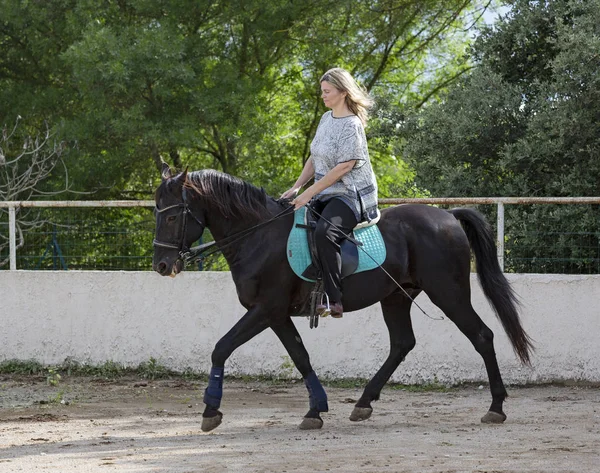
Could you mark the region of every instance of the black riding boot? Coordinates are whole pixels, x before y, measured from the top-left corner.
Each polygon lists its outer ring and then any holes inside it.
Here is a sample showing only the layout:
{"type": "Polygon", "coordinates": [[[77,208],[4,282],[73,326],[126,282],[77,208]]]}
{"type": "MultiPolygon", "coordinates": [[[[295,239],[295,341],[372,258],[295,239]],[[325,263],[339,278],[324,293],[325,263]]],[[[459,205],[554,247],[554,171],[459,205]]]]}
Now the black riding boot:
{"type": "Polygon", "coordinates": [[[341,259],[341,251],[340,244],[344,238],[357,224],[357,219],[352,209],[343,201],[337,198],[333,198],[325,203],[321,211],[317,210],[323,216],[318,220],[315,232],[315,239],[322,268],[324,288],[328,296],[332,316],[341,317],[343,313],[342,302],[341,259]]]}

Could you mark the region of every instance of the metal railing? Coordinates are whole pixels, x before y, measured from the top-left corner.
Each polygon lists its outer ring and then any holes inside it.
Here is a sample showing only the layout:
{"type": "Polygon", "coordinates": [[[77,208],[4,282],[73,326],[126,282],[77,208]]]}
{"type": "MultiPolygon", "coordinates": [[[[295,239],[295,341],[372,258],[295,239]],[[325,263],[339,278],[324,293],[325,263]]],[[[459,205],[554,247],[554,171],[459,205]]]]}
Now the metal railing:
{"type": "Polygon", "coordinates": [[[149,200],[124,200],[120,201],[8,201],[0,202],[0,208],[7,208],[9,216],[9,270],[17,270],[16,259],[16,209],[20,207],[25,208],[100,208],[123,208],[146,207],[153,207],[156,202],[149,200]]]}
{"type": "MultiPolygon", "coordinates": [[[[504,270],[505,247],[504,249],[505,235],[504,206],[520,204],[600,204],[600,197],[480,197],[476,198],[387,198],[378,200],[381,206],[411,203],[416,203],[434,205],[473,205],[492,204],[497,206],[497,254],[500,266],[504,270]]],[[[125,201],[8,201],[0,202],[0,208],[7,208],[9,219],[9,270],[17,270],[16,213],[16,208],[118,208],[151,207],[155,205],[154,201],[148,200],[129,200],[125,201]]]]}
{"type": "Polygon", "coordinates": [[[505,224],[504,217],[504,205],[509,204],[596,204],[600,203],[600,197],[497,197],[480,197],[476,198],[415,198],[407,199],[399,198],[379,199],[381,205],[394,205],[406,203],[418,203],[434,205],[468,205],[495,204],[497,208],[497,254],[500,267],[504,272],[504,259],[505,251],[504,244],[505,240],[504,235],[505,224]]]}

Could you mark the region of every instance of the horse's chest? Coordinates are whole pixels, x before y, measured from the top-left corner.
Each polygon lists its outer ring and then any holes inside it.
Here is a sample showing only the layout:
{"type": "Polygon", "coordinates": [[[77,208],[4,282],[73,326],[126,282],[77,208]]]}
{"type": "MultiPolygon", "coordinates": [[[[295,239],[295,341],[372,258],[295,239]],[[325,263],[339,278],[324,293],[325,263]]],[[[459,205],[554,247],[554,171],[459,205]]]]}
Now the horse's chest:
{"type": "Polygon", "coordinates": [[[240,273],[237,274],[232,271],[232,276],[235,284],[238,297],[241,303],[246,307],[254,305],[255,302],[258,296],[260,284],[259,278],[248,274],[240,273]]]}

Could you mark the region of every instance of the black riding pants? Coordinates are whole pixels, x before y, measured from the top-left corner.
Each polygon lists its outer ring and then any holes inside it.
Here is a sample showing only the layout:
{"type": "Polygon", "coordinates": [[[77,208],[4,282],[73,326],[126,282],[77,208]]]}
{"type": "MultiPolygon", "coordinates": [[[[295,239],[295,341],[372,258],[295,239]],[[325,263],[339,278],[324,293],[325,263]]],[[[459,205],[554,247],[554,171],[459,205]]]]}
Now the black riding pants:
{"type": "Polygon", "coordinates": [[[345,235],[351,232],[358,222],[352,209],[340,199],[334,198],[325,203],[318,201],[312,204],[315,209],[324,218],[319,218],[315,231],[315,240],[323,271],[323,278],[324,288],[329,298],[330,303],[341,302],[342,295],[341,286],[341,254],[340,245],[345,235]]]}

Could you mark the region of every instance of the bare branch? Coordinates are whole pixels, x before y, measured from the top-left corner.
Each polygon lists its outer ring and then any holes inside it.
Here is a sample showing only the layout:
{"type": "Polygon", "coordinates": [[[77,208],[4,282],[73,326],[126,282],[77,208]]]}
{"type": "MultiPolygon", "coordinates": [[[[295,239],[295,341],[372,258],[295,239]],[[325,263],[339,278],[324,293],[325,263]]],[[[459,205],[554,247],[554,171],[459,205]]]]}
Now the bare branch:
{"type": "MultiPolygon", "coordinates": [[[[20,117],[18,117],[12,130],[4,126],[0,138],[0,201],[25,201],[43,195],[56,195],[69,191],[69,183],[67,169],[62,157],[66,149],[64,142],[54,141],[54,137],[48,125],[43,133],[34,137],[30,136],[25,136],[19,139],[18,128],[20,117]],[[42,189],[42,184],[50,175],[58,163],[62,164],[66,180],[63,189],[52,191],[42,189]]],[[[16,216],[16,231],[17,249],[24,246],[27,232],[40,227],[46,223],[39,214],[17,209],[16,216]]],[[[9,244],[9,238],[5,235],[0,235],[0,251],[4,250],[9,244]]],[[[5,210],[0,213],[0,223],[8,222],[8,212],[5,210]]],[[[6,264],[8,259],[0,260],[0,267],[6,264]]]]}
{"type": "Polygon", "coordinates": [[[455,74],[449,77],[443,81],[439,83],[424,96],[421,100],[415,107],[417,109],[421,107],[434,95],[442,89],[446,87],[450,84],[455,81],[461,76],[472,69],[476,66],[469,66],[459,71],[455,74]]]}

